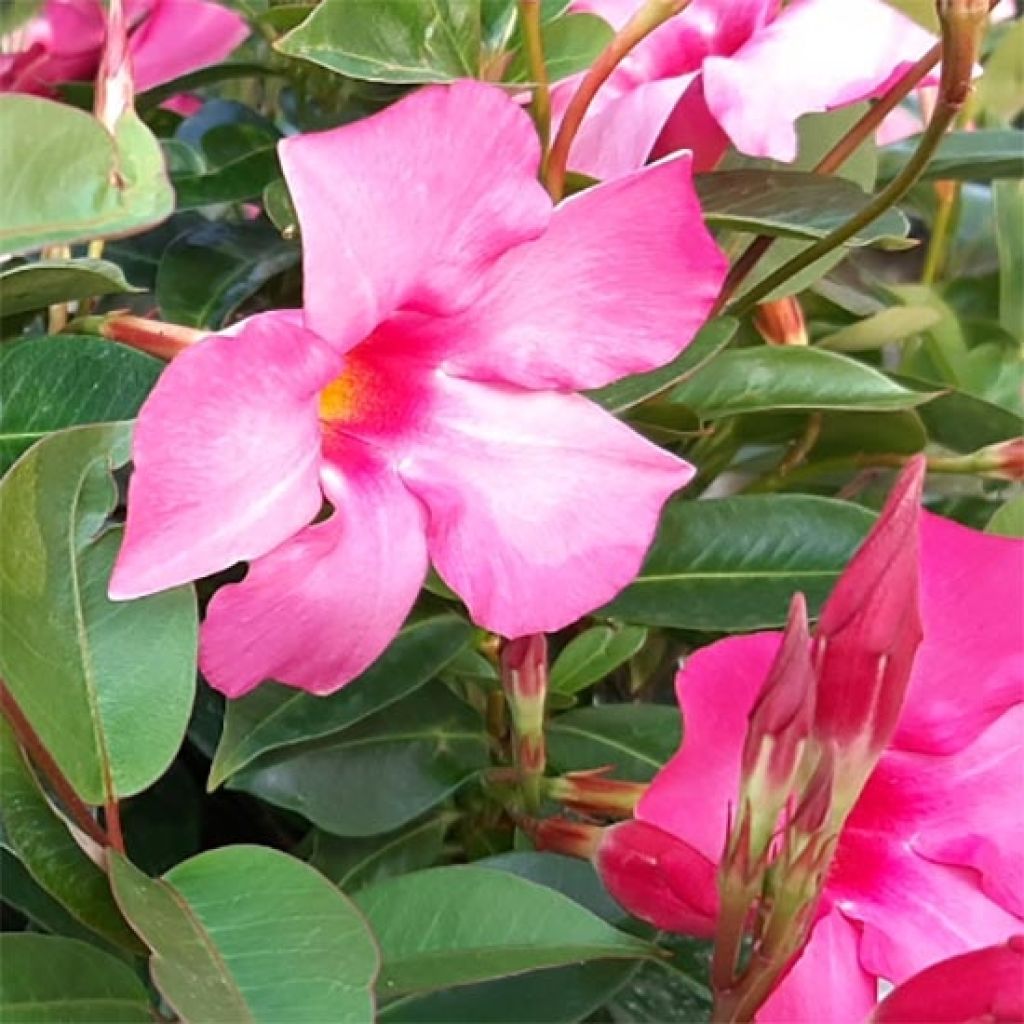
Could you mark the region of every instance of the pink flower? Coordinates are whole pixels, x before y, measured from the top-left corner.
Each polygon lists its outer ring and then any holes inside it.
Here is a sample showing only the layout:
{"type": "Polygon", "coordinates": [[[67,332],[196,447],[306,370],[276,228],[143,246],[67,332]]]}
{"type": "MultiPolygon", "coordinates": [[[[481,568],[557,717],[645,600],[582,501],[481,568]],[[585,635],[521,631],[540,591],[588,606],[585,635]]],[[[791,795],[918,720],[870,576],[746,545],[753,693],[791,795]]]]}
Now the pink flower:
{"type": "Polygon", "coordinates": [[[558,629],[613,596],[638,570],[664,502],[694,471],[573,392],[670,361],[689,341],[715,301],[726,263],[701,221],[685,155],[576,196],[555,209],[536,179],[540,147],[527,114],[495,87],[463,82],[424,89],[371,118],[332,131],[284,140],[280,155],[300,219],[305,271],[305,311],[260,315],[206,340],[174,359],[141,412],[135,438],[126,537],[110,587],[114,598],[133,598],[250,561],[245,582],[222,588],[210,603],[201,640],[201,663],[212,684],[233,697],[270,678],[323,694],[357,676],[385,648],[417,597],[429,559],[482,626],[511,638],[558,629]],[[312,526],[325,497],[334,512],[312,526]]]}
{"type": "MultiPolygon", "coordinates": [[[[1020,628],[1024,617],[1023,543],[976,532],[924,512],[921,524],[921,608],[925,635],[913,668],[905,703],[895,730],[846,822],[808,947],[757,1018],[761,1021],[861,1022],[874,1006],[878,977],[897,983],[946,957],[1002,941],[1020,929],[1024,911],[1024,824],[1019,753],[1024,721],[1024,654],[1020,628]]],[[[693,654],[677,677],[677,691],[686,725],[682,749],[658,776],[637,809],[637,817],[711,866],[718,861],[740,778],[742,748],[749,713],[779,646],[779,634],[765,633],[723,640],[693,654]]],[[[693,879],[661,883],[686,892],[693,879]]],[[[832,716],[826,705],[826,721],[843,722],[843,715],[832,716]]],[[[643,913],[643,901],[627,904],[643,913]]],[[[878,720],[887,731],[884,708],[878,720]]]]}
{"type": "MultiPolygon", "coordinates": [[[[694,0],[683,12],[657,29],[626,58],[601,89],[575,141],[569,161],[570,169],[606,180],[634,169],[649,159],[682,149],[693,150],[696,171],[712,169],[731,143],[744,154],[791,162],[797,154],[796,120],[804,114],[834,109],[877,95],[933,45],[936,39],[882,0],[795,0],[780,11],[779,0],[694,0]]],[[[620,28],[639,5],[638,0],[574,0],[574,10],[595,13],[620,28]]],[[[563,111],[576,85],[568,80],[554,89],[553,103],[556,113],[563,111]]]]}
{"type": "MultiPolygon", "coordinates": [[[[238,14],[210,0],[126,0],[125,11],[129,29],[129,45],[136,90],[143,91],[223,59],[247,37],[249,28],[238,14]]],[[[94,78],[99,66],[105,38],[105,8],[98,0],[47,0],[41,13],[6,37],[0,61],[0,92],[23,92],[53,96],[56,86],[64,82],[94,78]]]]}

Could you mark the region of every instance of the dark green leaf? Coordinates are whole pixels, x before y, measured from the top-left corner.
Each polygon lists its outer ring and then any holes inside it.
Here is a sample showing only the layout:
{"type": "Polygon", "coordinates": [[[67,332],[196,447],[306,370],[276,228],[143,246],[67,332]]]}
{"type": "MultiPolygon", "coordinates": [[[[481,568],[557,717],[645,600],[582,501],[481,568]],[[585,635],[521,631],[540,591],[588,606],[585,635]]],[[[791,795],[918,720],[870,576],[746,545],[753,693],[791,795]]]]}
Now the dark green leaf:
{"type": "MultiPolygon", "coordinates": [[[[954,131],[943,138],[921,177],[925,181],[948,180],[987,181],[1002,178],[1024,178],[1024,136],[1020,131],[1009,129],[954,131]]],[[[896,176],[916,149],[919,141],[918,135],[887,146],[879,151],[879,177],[883,182],[896,176]]]]}
{"type": "Polygon", "coordinates": [[[213,788],[263,754],[285,747],[339,733],[411,693],[432,678],[468,644],[473,629],[462,619],[449,613],[415,620],[407,624],[380,658],[366,672],[332,696],[319,697],[273,683],[264,684],[250,694],[228,703],[223,731],[210,772],[209,787],[213,788]]]}
{"type": "Polygon", "coordinates": [[[206,1021],[322,1024],[327,1021],[362,1024],[373,1017],[372,983],[379,963],[372,936],[354,906],[320,874],[296,859],[266,847],[234,846],[208,851],[175,867],[160,880],[151,880],[118,855],[111,857],[111,881],[125,914],[153,952],[151,974],[164,997],[182,1019],[193,1024],[206,1021]]]}
{"type": "Polygon", "coordinates": [[[126,420],[133,418],[159,376],[163,363],[131,348],[94,337],[61,335],[52,337],[32,339],[8,345],[0,353],[0,376],[5,391],[0,401],[0,472],[6,472],[13,462],[36,441],[50,433],[70,426],[126,420]]]}
{"type": "MultiPolygon", "coordinates": [[[[541,30],[544,55],[549,81],[557,81],[587,69],[615,35],[610,25],[595,14],[580,13],[566,15],[543,24],[541,30]]],[[[521,50],[517,50],[504,76],[505,82],[518,83],[528,83],[530,77],[527,61],[521,50]]]]}
{"type": "Polygon", "coordinates": [[[75,301],[95,296],[140,291],[126,280],[120,267],[104,260],[82,258],[65,260],[51,259],[31,262],[0,272],[0,316],[9,316],[26,311],[42,309],[52,304],[75,301]]]}
{"type": "Polygon", "coordinates": [[[361,891],[355,901],[367,917],[379,943],[383,961],[378,991],[384,999],[521,973],[526,971],[597,959],[637,959],[653,954],[651,945],[615,929],[568,898],[552,890],[501,871],[462,866],[431,869],[395,878],[361,891]]]}
{"type": "Polygon", "coordinates": [[[8,94],[0,96],[0,138],[31,140],[31,146],[0,145],[0,251],[14,253],[59,243],[66,244],[126,233],[160,222],[173,211],[174,199],[157,142],[133,112],[126,113],[119,123],[115,140],[93,116],[69,106],[35,96],[8,94]]]}
{"type": "Polygon", "coordinates": [[[488,764],[489,741],[478,714],[451,694],[441,683],[424,685],[400,702],[387,707],[337,736],[296,751],[287,750],[259,761],[234,777],[229,785],[301,814],[326,831],[345,836],[370,836],[393,830],[429,811],[488,764]]]}
{"type": "Polygon", "coordinates": [[[0,1018],[12,1024],[149,1024],[152,1020],[147,994],[141,983],[127,964],[98,949],[78,940],[25,933],[0,935],[0,1018]]]}
{"type": "Polygon", "coordinates": [[[575,694],[602,679],[631,658],[643,645],[647,637],[647,630],[641,627],[617,627],[598,625],[587,630],[573,639],[559,655],[551,669],[549,683],[551,690],[565,694],[575,694]]]}
{"type": "Polygon", "coordinates": [[[717,631],[738,631],[781,626],[785,622],[790,599],[796,591],[804,592],[813,613],[820,605],[875,519],[869,511],[849,503],[805,495],[754,496],[698,501],[676,501],[668,506],[653,547],[637,580],[601,612],[642,624],[717,631]]]}
{"type": "MultiPolygon", "coordinates": [[[[1002,407],[961,391],[951,389],[931,402],[921,407],[918,412],[932,440],[957,452],[969,453],[988,445],[1020,436],[1024,431],[1024,418],[1002,407]]],[[[905,377],[897,378],[912,386],[928,387],[927,382],[905,377]]]]}
{"type": "Polygon", "coordinates": [[[297,214],[286,183],[284,179],[280,178],[270,183],[264,191],[262,201],[265,213],[283,237],[287,239],[293,239],[297,237],[299,231],[297,214]]]}
{"type": "Polygon", "coordinates": [[[126,423],[73,428],[44,438],[20,459],[0,483],[0,525],[5,541],[0,557],[0,669],[21,708],[79,796],[88,803],[97,804],[143,791],[167,769],[184,736],[195,687],[196,611],[192,588],[182,587],[133,602],[113,603],[106,596],[108,579],[120,542],[120,531],[104,528],[117,496],[110,472],[127,461],[130,430],[126,423]]]}

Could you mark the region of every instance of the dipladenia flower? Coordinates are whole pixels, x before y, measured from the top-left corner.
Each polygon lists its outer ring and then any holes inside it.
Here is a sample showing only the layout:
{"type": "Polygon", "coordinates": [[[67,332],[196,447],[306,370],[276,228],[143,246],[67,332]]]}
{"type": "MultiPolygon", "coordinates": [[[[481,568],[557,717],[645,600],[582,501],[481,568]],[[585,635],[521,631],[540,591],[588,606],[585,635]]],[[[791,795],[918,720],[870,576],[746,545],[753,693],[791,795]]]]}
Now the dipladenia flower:
{"type": "MultiPolygon", "coordinates": [[[[128,30],[128,50],[137,91],[143,91],[223,59],[249,35],[246,23],[238,14],[211,0],[125,0],[124,7],[128,30]]],[[[98,0],[47,0],[39,14],[4,38],[0,47],[0,92],[10,91],[52,96],[61,83],[95,78],[103,52],[106,27],[104,5],[98,0]]]]}
{"type": "MultiPolygon", "coordinates": [[[[604,180],[635,169],[648,159],[686,148],[694,152],[697,171],[713,168],[730,143],[744,154],[792,162],[797,152],[796,120],[804,114],[830,110],[879,95],[899,74],[923,55],[937,40],[882,0],[794,0],[783,7],[778,0],[695,0],[681,13],[654,31],[630,53],[600,90],[575,141],[569,159],[569,168],[604,180]]],[[[597,14],[619,29],[639,6],[639,0],[574,0],[573,9],[597,14]]],[[[567,105],[576,83],[567,80],[555,88],[552,101],[556,115],[567,105]]]]}
{"type": "MultiPolygon", "coordinates": [[[[819,688],[815,723],[818,739],[836,752],[836,779],[843,780],[843,757],[878,759],[844,821],[808,945],[756,1018],[763,1022],[861,1022],[874,1009],[878,978],[897,983],[948,957],[1000,942],[1020,931],[1024,912],[1024,811],[1020,797],[1020,742],[1024,725],[1024,649],[1021,644],[1024,598],[1024,543],[982,534],[925,512],[920,520],[921,611],[924,635],[897,719],[883,687],[903,688],[899,678],[885,679],[903,660],[916,625],[907,621],[908,571],[895,564],[893,591],[871,584],[872,566],[881,572],[880,549],[890,560],[902,557],[890,542],[906,528],[909,482],[890,501],[891,514],[862,549],[821,620],[832,641],[849,629],[842,646],[848,662],[826,665],[827,685],[819,688]],[[873,623],[857,613],[861,600],[887,620],[873,623]],[[860,637],[871,657],[854,651],[854,636],[860,637]]],[[[779,633],[765,633],[722,640],[692,655],[676,680],[686,725],[682,749],[658,776],[637,808],[637,819],[687,851],[691,879],[652,877],[659,890],[687,891],[718,862],[741,780],[743,747],[750,712],[780,647],[779,633]]],[[[807,833],[825,824],[822,807],[831,814],[838,798],[823,784],[818,802],[809,793],[788,831],[807,833]]],[[[649,912],[651,892],[632,892],[619,878],[609,888],[629,909],[659,924],[649,912]]],[[[709,935],[718,909],[690,931],[709,935]]],[[[608,880],[610,868],[599,852],[597,862],[608,880]]]]}
{"type": "Polygon", "coordinates": [[[430,559],[481,625],[510,639],[559,629],[609,599],[636,574],[665,501],[694,471],[573,392],[668,362],[687,344],[707,315],[724,276],[725,261],[701,221],[687,156],[671,159],[553,206],[536,178],[540,147],[528,116],[499,90],[473,81],[421,90],[372,118],[325,133],[283,141],[281,159],[300,220],[305,276],[304,311],[260,315],[189,348],[169,365],[141,412],[135,435],[125,540],[110,587],[114,598],[134,598],[250,560],[245,581],[220,589],[209,605],[201,640],[201,665],[214,686],[235,697],[268,677],[318,693],[329,693],[355,676],[385,648],[415,601],[430,559]],[[333,511],[312,526],[325,497],[333,511]]]}

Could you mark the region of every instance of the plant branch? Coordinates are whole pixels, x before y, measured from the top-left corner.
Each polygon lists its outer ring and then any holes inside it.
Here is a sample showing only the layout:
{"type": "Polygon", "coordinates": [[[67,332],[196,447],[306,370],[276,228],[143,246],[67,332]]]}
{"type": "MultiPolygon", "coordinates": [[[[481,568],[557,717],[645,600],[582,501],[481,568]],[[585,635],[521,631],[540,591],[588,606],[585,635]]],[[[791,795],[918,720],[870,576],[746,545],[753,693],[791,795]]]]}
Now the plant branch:
{"type": "Polygon", "coordinates": [[[541,172],[543,176],[546,172],[551,120],[551,106],[550,89],[543,46],[540,0],[519,0],[519,13],[524,47],[532,85],[531,111],[541,141],[542,151],[541,172]]]}

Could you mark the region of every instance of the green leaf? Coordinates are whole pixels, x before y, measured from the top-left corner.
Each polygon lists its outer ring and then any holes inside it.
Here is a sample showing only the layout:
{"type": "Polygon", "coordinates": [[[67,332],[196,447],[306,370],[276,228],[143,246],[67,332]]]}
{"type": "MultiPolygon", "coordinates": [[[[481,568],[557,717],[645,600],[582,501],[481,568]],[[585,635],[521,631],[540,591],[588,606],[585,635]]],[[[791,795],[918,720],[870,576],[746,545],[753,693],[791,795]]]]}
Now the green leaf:
{"type": "MultiPolygon", "coordinates": [[[[1024,344],[1024,180],[996,182],[993,187],[994,217],[997,247],[1000,265],[1000,287],[999,320],[1004,329],[1020,344],[1024,344]]],[[[1024,133],[1020,134],[1024,145],[1024,133]]],[[[1020,381],[1018,373],[1015,385],[1020,381]]]]}
{"type": "Polygon", "coordinates": [[[162,154],[154,137],[133,112],[126,113],[118,123],[116,139],[91,115],[66,105],[34,96],[11,94],[0,96],[0,138],[31,140],[31,147],[6,145],[0,149],[0,251],[10,254],[59,243],[68,244],[137,231],[165,219],[174,209],[174,194],[167,179],[162,154]]]}
{"type": "Polygon", "coordinates": [[[264,223],[208,223],[179,235],[163,252],[156,278],[156,297],[164,319],[191,327],[219,329],[225,326],[238,307],[275,276],[297,265],[301,256],[298,246],[281,238],[280,234],[264,223]]]}
{"type": "Polygon", "coordinates": [[[684,351],[675,359],[664,366],[646,373],[630,376],[605,387],[588,393],[588,397],[609,411],[617,415],[639,404],[664,390],[689,378],[729,344],[738,327],[738,321],[729,317],[719,317],[705,324],[684,351]]]}
{"type": "MultiPolygon", "coordinates": [[[[803,239],[815,239],[823,237],[849,220],[870,201],[870,194],[854,182],[843,178],[800,171],[752,169],[718,171],[697,175],[695,182],[704,217],[709,226],[766,235],[803,239]]],[[[845,244],[852,246],[872,245],[894,240],[901,242],[909,232],[909,222],[899,210],[890,209],[845,244]]]]}
{"type": "Polygon", "coordinates": [[[846,353],[852,352],[875,351],[887,345],[903,341],[933,327],[941,318],[940,312],[932,307],[908,305],[890,307],[824,337],[817,342],[817,348],[846,353]]]}
{"type": "Polygon", "coordinates": [[[5,933],[0,938],[0,1019],[13,1024],[149,1024],[152,1020],[149,1001],[144,987],[127,964],[96,948],[78,940],[26,933],[5,933]]]}
{"type": "Polygon", "coordinates": [[[783,409],[822,409],[892,411],[918,406],[933,397],[935,393],[913,391],[863,363],[837,354],[804,347],[759,346],[721,353],[692,378],[675,389],[668,398],[671,402],[685,405],[706,420],[752,412],[783,409]]]}
{"type": "Polygon", "coordinates": [[[322,1024],[327,1021],[363,1024],[373,1017],[372,985],[379,963],[373,939],[359,913],[337,889],[311,867],[278,851],[258,846],[231,846],[205,852],[175,867],[160,880],[151,880],[118,854],[111,857],[111,879],[119,904],[152,951],[151,970],[156,986],[181,1018],[191,1024],[208,1021],[322,1024]]]}
{"type": "Polygon", "coordinates": [[[804,495],[755,495],[697,501],[674,501],[667,508],[653,546],[637,580],[599,613],[649,625],[732,632],[783,626],[790,600],[797,590],[805,594],[813,614],[827,596],[837,578],[875,520],[869,511],[851,503],[804,495]]]}
{"type": "Polygon", "coordinates": [[[676,751],[681,741],[681,720],[678,708],[651,704],[616,704],[581,708],[556,717],[549,726],[547,736],[549,762],[558,771],[578,771],[613,766],[612,777],[641,782],[650,781],[676,751]]]}
{"type": "MultiPolygon", "coordinates": [[[[956,452],[969,453],[988,445],[1020,436],[1024,431],[1024,418],[1000,406],[958,390],[950,389],[931,402],[919,408],[918,412],[932,440],[956,452]]],[[[913,378],[901,377],[908,385],[927,387],[927,383],[913,378]]]]}
{"type": "Polygon", "coordinates": [[[3,0],[0,4],[0,34],[5,36],[15,30],[35,16],[41,9],[45,0],[3,0]]]}
{"type": "Polygon", "coordinates": [[[408,695],[439,673],[469,642],[473,630],[466,621],[451,613],[414,620],[404,627],[381,657],[362,675],[331,696],[318,697],[290,687],[268,682],[240,699],[228,702],[221,738],[211,767],[209,785],[212,789],[262,755],[286,746],[323,738],[341,732],[408,695]]]}
{"type": "Polygon", "coordinates": [[[6,845],[40,887],[56,900],[78,921],[118,946],[137,952],[139,948],[136,938],[124,922],[111,895],[105,873],[85,854],[51,806],[5,721],[0,718],[0,790],[3,794],[2,819],[6,845]]]}
{"type": "MultiPolygon", "coordinates": [[[[991,129],[983,130],[951,132],[943,138],[921,177],[922,181],[955,180],[987,182],[995,179],[1024,177],[1024,142],[1021,132],[1013,129],[991,129]]],[[[920,136],[915,136],[885,147],[879,151],[879,179],[884,182],[896,176],[916,149],[920,136]]]]}
{"type": "Polygon", "coordinates": [[[8,316],[26,311],[42,309],[52,304],[75,301],[96,296],[142,291],[126,281],[123,271],[115,264],[98,258],[40,260],[13,267],[0,273],[0,316],[8,316]]]}
{"type": "Polygon", "coordinates": [[[1006,27],[995,49],[985,64],[984,73],[977,87],[976,108],[987,118],[994,118],[1008,126],[1024,108],[1024,20],[1018,17],[1006,27]]]}
{"type": "Polygon", "coordinates": [[[525,971],[599,959],[640,959],[654,954],[650,944],[619,931],[573,901],[552,890],[506,873],[473,866],[437,868],[398,877],[360,891],[355,898],[378,939],[383,963],[377,992],[386,999],[521,973],[525,971]]]}
{"type": "Polygon", "coordinates": [[[298,237],[299,230],[297,213],[286,182],[282,177],[268,184],[263,193],[262,202],[266,214],[283,238],[293,240],[298,237]]]}
{"type": "Polygon", "coordinates": [[[549,684],[552,691],[565,694],[575,694],[604,678],[617,668],[628,661],[646,643],[647,629],[633,626],[617,627],[598,625],[587,630],[572,640],[561,652],[551,668],[549,684]]]}
{"type": "MultiPolygon", "coordinates": [[[[549,81],[557,81],[575,74],[588,68],[614,37],[614,31],[606,21],[594,14],[578,13],[563,16],[543,24],[541,29],[543,50],[549,81]]],[[[527,59],[521,49],[516,49],[503,81],[520,84],[530,83],[530,76],[527,59]]]]}
{"type": "Polygon", "coordinates": [[[315,63],[348,77],[395,84],[423,84],[477,76],[481,42],[480,0],[381,0],[375,3],[321,3],[307,20],[274,44],[278,52],[315,63]]]}
{"type": "Polygon", "coordinates": [[[0,554],[0,669],[20,707],[80,797],[88,803],[99,804],[140,792],[156,780],[169,766],[184,736],[195,688],[196,608],[191,587],[182,587],[133,602],[113,603],[106,596],[107,583],[120,542],[120,530],[104,528],[117,496],[110,472],[127,462],[130,430],[126,423],[72,428],[45,438],[21,458],[0,483],[0,528],[6,541],[0,554]]]}
{"type": "Polygon", "coordinates": [[[296,751],[287,750],[259,761],[234,777],[229,785],[300,814],[327,831],[344,836],[370,836],[393,830],[429,811],[489,764],[489,740],[479,715],[439,683],[424,685],[400,702],[387,707],[332,738],[296,751]]]}
{"type": "Polygon", "coordinates": [[[1006,502],[994,513],[986,527],[986,532],[1003,536],[1024,539],[1024,494],[1019,494],[1006,502]]]}
{"type": "Polygon", "coordinates": [[[30,339],[5,346],[0,352],[0,378],[4,383],[4,393],[0,402],[0,472],[6,472],[13,462],[36,441],[50,433],[70,426],[126,420],[135,416],[159,375],[163,365],[159,360],[127,347],[95,337],[61,335],[52,337],[30,339]]]}

